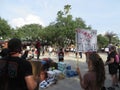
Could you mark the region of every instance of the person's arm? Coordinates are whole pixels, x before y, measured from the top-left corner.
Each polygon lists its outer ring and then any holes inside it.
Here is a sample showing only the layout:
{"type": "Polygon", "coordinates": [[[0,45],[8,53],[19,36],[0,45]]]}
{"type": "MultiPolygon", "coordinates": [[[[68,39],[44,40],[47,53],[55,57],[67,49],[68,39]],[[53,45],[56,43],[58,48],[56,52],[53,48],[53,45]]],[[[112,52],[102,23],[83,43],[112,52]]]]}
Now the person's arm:
{"type": "Polygon", "coordinates": [[[79,68],[77,68],[78,76],[79,74],[80,84],[83,89],[87,90],[87,89],[89,86],[89,82],[90,78],[89,80],[89,74],[87,73],[82,77],[81,73],[79,68]]]}
{"type": "Polygon", "coordinates": [[[37,86],[37,81],[34,80],[33,75],[29,75],[31,76],[26,76],[25,78],[26,84],[28,88],[28,90],[35,90],[35,89],[37,86]]]}
{"type": "Polygon", "coordinates": [[[77,66],[77,71],[79,76],[80,82],[81,87],[85,89],[88,87],[88,82],[87,78],[88,78],[87,74],[85,75],[84,75],[83,79],[79,68],[77,66]]]}
{"type": "Polygon", "coordinates": [[[80,81],[81,83],[82,79],[81,73],[79,68],[77,66],[77,72],[79,76],[80,81]]]}
{"type": "Polygon", "coordinates": [[[106,65],[110,64],[114,62],[114,58],[111,57],[109,62],[108,60],[105,64],[106,65]]]}
{"type": "Polygon", "coordinates": [[[24,66],[25,80],[28,90],[35,90],[37,87],[37,83],[40,83],[36,81],[39,81],[39,78],[34,78],[33,75],[32,70],[32,66],[30,62],[24,60],[24,65],[27,65],[25,66],[24,66]]]}
{"type": "Polygon", "coordinates": [[[81,73],[79,68],[77,66],[77,70],[79,77],[81,87],[84,88],[84,85],[83,82],[84,84],[81,73]]]}

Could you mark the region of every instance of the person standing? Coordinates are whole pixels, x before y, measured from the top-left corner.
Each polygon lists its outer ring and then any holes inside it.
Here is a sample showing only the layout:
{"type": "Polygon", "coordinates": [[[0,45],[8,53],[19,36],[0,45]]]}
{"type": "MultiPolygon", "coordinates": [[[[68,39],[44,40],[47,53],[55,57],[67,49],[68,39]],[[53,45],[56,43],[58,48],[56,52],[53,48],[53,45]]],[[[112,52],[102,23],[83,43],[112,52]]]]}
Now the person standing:
{"type": "Polygon", "coordinates": [[[58,53],[58,57],[60,63],[61,60],[63,63],[64,59],[64,53],[62,48],[61,47],[58,53]]]}
{"type": "Polygon", "coordinates": [[[88,64],[87,62],[88,66],[88,72],[86,72],[83,76],[82,78],[81,72],[79,67],[77,67],[77,71],[79,76],[80,82],[81,87],[85,90],[103,90],[104,86],[105,76],[105,71],[104,64],[102,59],[98,54],[94,52],[95,53],[90,53],[88,57],[88,64]]]}
{"type": "Polygon", "coordinates": [[[0,59],[0,90],[33,90],[37,87],[37,83],[33,77],[32,71],[32,67],[29,61],[23,60],[22,59],[21,57],[20,59],[21,50],[22,52],[21,45],[22,47],[21,41],[20,39],[14,38],[12,39],[8,42],[8,50],[9,48],[8,56],[4,57],[0,59]]]}
{"type": "Polygon", "coordinates": [[[80,51],[79,54],[80,58],[82,58],[82,51],[80,51]]]}
{"type": "Polygon", "coordinates": [[[0,56],[3,57],[7,56],[8,54],[8,50],[9,52],[8,47],[8,40],[6,40],[3,45],[2,51],[0,52],[0,56]]]}
{"type": "Polygon", "coordinates": [[[111,75],[112,81],[112,86],[108,88],[111,89],[115,89],[115,87],[119,87],[118,84],[117,73],[118,65],[115,61],[115,57],[117,53],[116,50],[115,46],[111,46],[109,49],[109,52],[106,63],[104,64],[107,65],[108,65],[109,74],[111,75]]]}
{"type": "Polygon", "coordinates": [[[40,56],[40,52],[41,44],[39,40],[37,40],[36,43],[35,48],[36,46],[37,52],[37,58],[38,60],[40,56]]]}
{"type": "Polygon", "coordinates": [[[51,55],[53,51],[53,50],[52,46],[49,46],[48,48],[49,56],[51,56],[51,55]]]}
{"type": "Polygon", "coordinates": [[[118,65],[119,75],[118,73],[119,77],[118,80],[120,84],[120,46],[118,46],[117,50],[119,57],[119,67],[118,65]]]}

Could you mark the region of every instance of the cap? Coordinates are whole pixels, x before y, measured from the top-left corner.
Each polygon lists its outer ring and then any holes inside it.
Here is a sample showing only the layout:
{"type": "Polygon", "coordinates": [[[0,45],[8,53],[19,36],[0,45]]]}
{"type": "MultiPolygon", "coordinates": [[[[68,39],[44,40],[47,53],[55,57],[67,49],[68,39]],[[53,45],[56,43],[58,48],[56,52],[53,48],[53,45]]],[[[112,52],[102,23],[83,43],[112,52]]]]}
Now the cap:
{"type": "Polygon", "coordinates": [[[16,38],[12,38],[12,39],[8,41],[8,46],[9,52],[21,52],[23,50],[21,48],[22,44],[20,39],[16,38]]]}

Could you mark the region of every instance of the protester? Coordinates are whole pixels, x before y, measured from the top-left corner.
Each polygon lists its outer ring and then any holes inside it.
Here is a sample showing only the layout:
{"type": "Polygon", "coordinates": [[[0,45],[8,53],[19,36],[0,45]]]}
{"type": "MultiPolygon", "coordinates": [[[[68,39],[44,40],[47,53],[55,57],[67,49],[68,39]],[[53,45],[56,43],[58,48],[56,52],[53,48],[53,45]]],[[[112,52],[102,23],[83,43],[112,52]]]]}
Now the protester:
{"type": "Polygon", "coordinates": [[[118,84],[117,73],[118,65],[115,61],[115,57],[117,53],[116,50],[115,46],[111,46],[109,49],[109,52],[106,63],[104,64],[107,65],[108,65],[109,74],[111,75],[112,81],[112,86],[107,89],[115,89],[115,87],[119,87],[118,84]]]}
{"type": "Polygon", "coordinates": [[[82,51],[80,51],[79,54],[80,58],[82,58],[82,51]]]}
{"type": "Polygon", "coordinates": [[[22,49],[21,48],[22,44],[21,46],[21,41],[19,39],[15,38],[11,39],[8,43],[8,50],[9,48],[8,56],[4,57],[0,59],[0,90],[34,90],[36,88],[37,84],[37,83],[33,77],[32,71],[32,67],[29,61],[23,60],[21,60],[23,59],[19,57],[21,53],[22,49]]]}
{"type": "Polygon", "coordinates": [[[58,57],[60,63],[61,60],[63,63],[64,59],[64,53],[62,49],[61,47],[58,53],[58,57]]]}
{"type": "Polygon", "coordinates": [[[25,50],[23,54],[21,56],[22,59],[27,60],[28,55],[29,51],[30,50],[25,50]]]}
{"type": "Polygon", "coordinates": [[[36,43],[35,48],[36,46],[37,52],[37,59],[39,59],[40,55],[41,44],[39,40],[37,40],[36,43]]]}
{"type": "Polygon", "coordinates": [[[79,76],[80,82],[81,87],[85,90],[103,90],[104,83],[105,79],[105,71],[104,64],[102,59],[98,54],[94,52],[95,53],[90,53],[90,55],[88,57],[88,72],[86,72],[86,73],[82,78],[81,72],[79,67],[77,67],[77,71],[79,76]]]}
{"type": "Polygon", "coordinates": [[[6,40],[3,45],[2,51],[0,52],[0,56],[3,57],[7,56],[8,54],[8,50],[9,52],[8,47],[8,40],[6,40]]]}
{"type": "Polygon", "coordinates": [[[50,46],[49,45],[48,50],[48,51],[50,57],[53,51],[53,48],[50,46]]]}
{"type": "Polygon", "coordinates": [[[79,52],[75,52],[75,53],[76,58],[78,53],[79,55],[79,57],[82,58],[82,52],[81,51],[79,52]]]}
{"type": "Polygon", "coordinates": [[[120,84],[120,46],[118,46],[117,51],[118,51],[119,59],[119,67],[118,68],[119,72],[119,76],[118,80],[120,84]]]}

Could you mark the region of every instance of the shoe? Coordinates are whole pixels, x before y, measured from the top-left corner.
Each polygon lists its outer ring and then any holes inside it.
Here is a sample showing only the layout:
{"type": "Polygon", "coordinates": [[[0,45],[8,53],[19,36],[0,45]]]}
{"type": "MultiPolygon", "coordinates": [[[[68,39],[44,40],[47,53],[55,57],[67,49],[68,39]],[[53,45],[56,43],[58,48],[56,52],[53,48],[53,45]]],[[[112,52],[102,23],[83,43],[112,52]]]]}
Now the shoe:
{"type": "Polygon", "coordinates": [[[48,81],[47,83],[46,80],[45,80],[43,81],[39,84],[39,87],[43,89],[48,87],[49,85],[48,81]]]}

